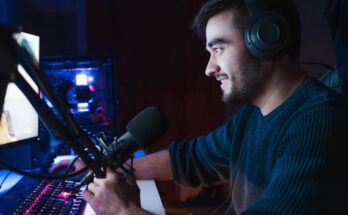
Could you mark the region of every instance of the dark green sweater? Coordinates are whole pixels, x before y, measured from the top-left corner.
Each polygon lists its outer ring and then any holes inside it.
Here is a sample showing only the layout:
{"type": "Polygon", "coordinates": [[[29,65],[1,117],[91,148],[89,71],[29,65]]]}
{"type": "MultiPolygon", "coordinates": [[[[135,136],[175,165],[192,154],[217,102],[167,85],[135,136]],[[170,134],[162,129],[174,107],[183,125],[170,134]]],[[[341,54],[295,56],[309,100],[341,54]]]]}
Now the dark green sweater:
{"type": "Polygon", "coordinates": [[[348,151],[344,151],[344,143],[348,143],[347,138],[342,137],[345,132],[348,136],[347,106],[343,98],[312,78],[308,78],[303,83],[287,100],[266,116],[262,116],[259,108],[250,104],[244,105],[236,115],[232,117],[223,125],[207,135],[188,141],[172,143],[169,148],[174,178],[177,183],[196,186],[202,183],[208,187],[229,179],[231,186],[231,193],[229,214],[335,214],[334,210],[338,210],[342,203],[348,204],[347,197],[343,198],[343,194],[348,195],[345,175],[348,163],[345,158],[348,151]]]}

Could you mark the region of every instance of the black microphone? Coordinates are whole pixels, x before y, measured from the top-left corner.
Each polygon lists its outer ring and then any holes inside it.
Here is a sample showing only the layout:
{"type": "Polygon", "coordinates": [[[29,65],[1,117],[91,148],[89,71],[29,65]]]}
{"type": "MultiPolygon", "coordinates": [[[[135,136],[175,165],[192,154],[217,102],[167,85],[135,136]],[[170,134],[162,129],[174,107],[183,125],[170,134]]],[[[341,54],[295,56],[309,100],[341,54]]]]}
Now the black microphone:
{"type": "MultiPolygon", "coordinates": [[[[168,120],[164,113],[157,107],[152,106],[145,109],[137,115],[128,123],[126,127],[128,131],[105,149],[106,154],[109,160],[109,166],[114,169],[121,167],[128,159],[132,157],[133,153],[140,148],[146,148],[165,133],[169,126],[168,120]]],[[[89,171],[80,181],[81,184],[86,184],[90,183],[94,179],[94,175],[93,171],[89,171]]]]}

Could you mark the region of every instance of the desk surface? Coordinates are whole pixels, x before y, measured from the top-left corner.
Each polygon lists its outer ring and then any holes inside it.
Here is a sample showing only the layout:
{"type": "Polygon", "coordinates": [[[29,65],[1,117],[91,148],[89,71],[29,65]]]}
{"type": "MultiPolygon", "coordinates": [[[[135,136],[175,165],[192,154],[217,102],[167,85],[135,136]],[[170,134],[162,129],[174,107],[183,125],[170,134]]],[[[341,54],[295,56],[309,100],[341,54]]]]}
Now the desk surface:
{"type": "MultiPolygon", "coordinates": [[[[141,199],[141,204],[142,208],[148,211],[153,214],[160,215],[164,215],[165,211],[156,186],[154,181],[152,180],[137,180],[137,183],[140,189],[141,199]]],[[[2,196],[13,186],[22,178],[22,176],[16,173],[12,172],[9,176],[5,181],[1,189],[0,190],[0,197],[2,196]]],[[[8,173],[8,170],[0,170],[0,183],[8,173]]],[[[85,214],[89,215],[94,214],[93,210],[88,206],[87,207],[85,211],[85,214]]]]}

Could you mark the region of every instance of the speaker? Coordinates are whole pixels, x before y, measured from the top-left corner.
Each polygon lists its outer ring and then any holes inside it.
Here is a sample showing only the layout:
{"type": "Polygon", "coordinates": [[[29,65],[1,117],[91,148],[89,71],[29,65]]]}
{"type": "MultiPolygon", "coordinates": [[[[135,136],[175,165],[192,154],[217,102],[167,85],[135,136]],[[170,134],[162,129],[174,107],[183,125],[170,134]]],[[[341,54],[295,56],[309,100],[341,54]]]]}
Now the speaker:
{"type": "Polygon", "coordinates": [[[249,12],[250,16],[249,20],[248,20],[244,34],[245,38],[245,43],[248,50],[257,58],[263,60],[274,60],[283,56],[288,52],[288,48],[290,43],[290,37],[289,26],[285,18],[280,14],[276,12],[269,10],[266,4],[265,0],[245,0],[245,4],[249,12]]]}

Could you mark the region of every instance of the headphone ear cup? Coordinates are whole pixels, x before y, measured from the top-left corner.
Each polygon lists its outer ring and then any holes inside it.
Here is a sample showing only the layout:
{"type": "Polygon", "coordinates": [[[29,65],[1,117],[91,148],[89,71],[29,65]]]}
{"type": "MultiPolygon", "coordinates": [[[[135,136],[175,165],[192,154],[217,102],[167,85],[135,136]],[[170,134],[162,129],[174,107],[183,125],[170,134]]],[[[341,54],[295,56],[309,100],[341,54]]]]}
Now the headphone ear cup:
{"type": "Polygon", "coordinates": [[[256,57],[262,60],[273,60],[283,56],[287,53],[289,44],[290,37],[289,32],[289,28],[287,23],[283,17],[276,13],[269,11],[265,12],[259,13],[254,16],[252,16],[247,24],[245,32],[245,42],[246,46],[251,53],[256,57]]]}

